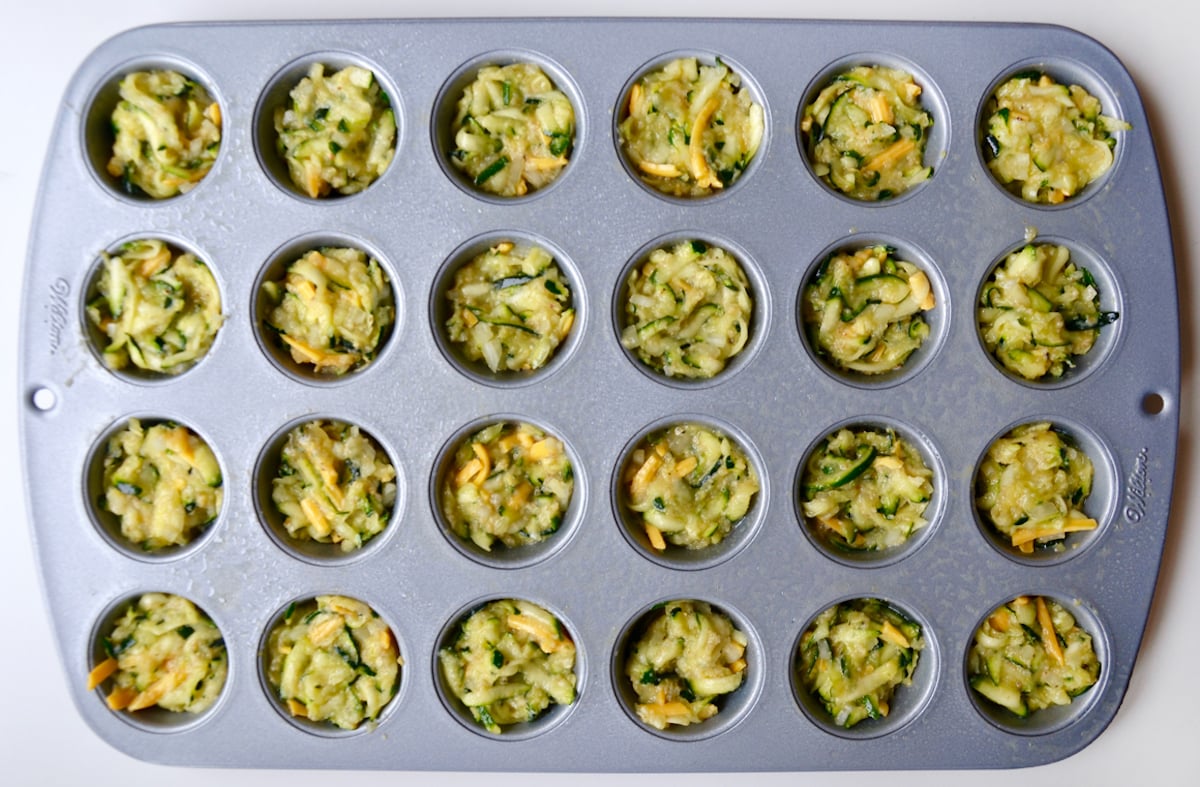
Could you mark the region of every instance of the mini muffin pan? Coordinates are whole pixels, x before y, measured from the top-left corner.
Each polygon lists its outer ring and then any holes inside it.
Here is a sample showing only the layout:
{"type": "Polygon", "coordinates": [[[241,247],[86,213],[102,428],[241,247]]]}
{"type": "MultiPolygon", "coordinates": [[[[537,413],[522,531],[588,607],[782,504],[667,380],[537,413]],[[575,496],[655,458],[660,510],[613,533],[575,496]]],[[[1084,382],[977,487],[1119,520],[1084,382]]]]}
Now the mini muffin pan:
{"type": "Polygon", "coordinates": [[[150,761],[201,766],[552,771],[708,771],[1019,767],[1061,759],[1092,742],[1115,716],[1127,688],[1153,594],[1169,511],[1178,425],[1179,349],[1174,259],[1152,134],[1135,86],[1115,56],[1069,29],[1028,25],[721,20],[600,19],[216,23],[155,26],[125,33],[99,47],[70,82],[48,151],[26,264],[19,402],[31,526],[66,683],[89,726],[118,749],[150,761]],[[760,152],[730,189],[700,200],[671,199],[644,187],[614,141],[629,87],[640,73],[681,55],[728,62],[766,111],[760,152]],[[667,380],[641,366],[618,342],[625,273],[644,253],[685,237],[725,246],[746,268],[756,308],[746,349],[715,380],[667,380]],[[225,322],[209,354],[185,373],[159,379],[105,369],[84,313],[102,252],[144,236],[162,238],[209,263],[221,289],[225,322]],[[404,659],[399,692],[377,722],[350,733],[289,719],[263,680],[265,635],[290,603],[332,592],[368,602],[391,626],[404,659]],[[450,451],[472,428],[500,419],[531,421],[562,439],[575,467],[575,497],[558,533],[523,557],[474,550],[445,533],[434,497],[450,451]],[[797,127],[804,106],[831,76],[854,64],[896,65],[915,74],[935,123],[928,140],[932,179],[889,201],[866,205],[835,194],[811,174],[797,127]],[[893,428],[921,450],[935,475],[929,526],[909,547],[885,558],[826,553],[801,524],[797,489],[805,457],[829,431],[851,423],[893,428]],[[1052,385],[1013,381],[982,350],[973,307],[990,270],[1028,231],[1067,245],[1100,283],[1102,308],[1121,312],[1080,367],[1052,385]],[[1133,129],[1118,134],[1113,168],[1074,198],[1054,208],[1022,203],[991,179],[981,151],[981,109],[998,81],[1032,67],[1084,86],[1133,129]],[[470,722],[443,690],[435,655],[462,616],[488,599],[526,598],[556,613],[578,646],[578,699],[496,737],[470,722]],[[651,430],[684,419],[710,424],[737,439],[753,462],[762,487],[744,522],[712,553],[652,553],[621,511],[620,470],[635,443],[651,430]],[[798,322],[801,287],[829,250],[886,242],[927,271],[937,299],[928,340],[901,372],[875,378],[842,375],[817,359],[798,322]],[[301,373],[277,353],[261,324],[260,282],[295,252],[332,243],[362,247],[381,262],[392,284],[397,316],[385,346],[367,368],[332,380],[301,373]],[[398,470],[397,502],[389,528],[357,553],[294,549],[280,540],[264,475],[287,428],[312,417],[354,422],[378,441],[398,470]],[[577,128],[570,164],[554,184],[517,200],[480,195],[448,165],[450,107],[474,68],[522,59],[540,64],[575,104],[577,128]],[[534,374],[498,376],[464,362],[444,337],[444,290],[463,259],[503,239],[544,244],[570,281],[577,322],[551,363],[534,374]],[[225,501],[220,517],[189,547],[157,554],[122,548],[96,505],[103,440],[132,417],[183,422],[211,444],[223,469],[225,501]],[[85,683],[108,627],[126,603],[146,591],[174,592],[195,601],[223,630],[231,669],[222,697],[203,715],[113,712],[85,683]],[[274,151],[272,115],[294,82],[315,62],[372,68],[397,111],[398,139],[391,167],[362,194],[316,200],[298,195],[274,151]],[[620,664],[631,632],[654,604],[674,598],[704,599],[728,614],[749,637],[747,679],[706,724],[659,733],[637,722],[620,664]],[[1102,664],[1100,682],[1069,707],[1019,721],[981,703],[968,687],[964,661],[976,626],[993,608],[1022,593],[1055,597],[1091,632],[1102,664]],[[987,532],[973,506],[973,477],[989,442],[1019,423],[1048,419],[1089,452],[1097,471],[1087,509],[1100,528],[1068,538],[1064,551],[1020,555],[987,532]],[[856,597],[880,597],[922,624],[926,643],[912,686],[901,688],[888,719],[840,730],[797,690],[795,648],[810,620],[833,603],[856,597]],[[204,84],[222,107],[224,139],[214,168],[190,193],[157,202],[125,194],[104,170],[118,80],[131,70],[173,67],[204,84]]]}

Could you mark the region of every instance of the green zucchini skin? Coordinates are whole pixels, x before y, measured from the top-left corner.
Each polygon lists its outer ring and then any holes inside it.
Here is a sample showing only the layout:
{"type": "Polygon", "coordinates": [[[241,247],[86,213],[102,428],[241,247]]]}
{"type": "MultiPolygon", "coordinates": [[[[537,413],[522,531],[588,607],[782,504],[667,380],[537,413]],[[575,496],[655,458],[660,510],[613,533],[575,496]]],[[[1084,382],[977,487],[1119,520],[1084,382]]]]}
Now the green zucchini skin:
{"type": "Polygon", "coordinates": [[[574,324],[576,312],[572,300],[571,288],[558,264],[547,250],[538,246],[519,246],[510,241],[502,241],[469,259],[455,271],[452,285],[445,295],[450,305],[450,314],[445,323],[446,335],[451,345],[469,361],[483,364],[491,373],[532,372],[544,367],[567,339],[574,324]]]}
{"type": "Polygon", "coordinates": [[[559,620],[545,608],[523,599],[502,599],[485,604],[462,619],[456,639],[438,652],[438,668],[451,695],[463,704],[477,723],[492,734],[501,735],[506,727],[535,720],[554,705],[570,705],[575,701],[577,689],[576,648],[559,620]]]}
{"type": "Polygon", "coordinates": [[[448,160],[478,191],[504,198],[518,198],[547,187],[567,169],[575,138],[575,110],[570,99],[537,65],[530,63],[512,63],[505,65],[489,65],[478,70],[473,81],[465,86],[456,106],[455,116],[449,127],[454,139],[448,160]]]}
{"type": "Polygon", "coordinates": [[[1128,123],[1103,114],[1100,101],[1078,85],[1063,85],[1042,72],[1020,72],[997,87],[986,106],[984,157],[990,171],[998,181],[1026,201],[1037,204],[1060,204],[1073,197],[1111,168],[1118,133],[1132,129],[1128,123]]]}
{"type": "Polygon", "coordinates": [[[802,320],[810,345],[819,357],[838,370],[863,375],[878,375],[901,369],[932,333],[925,315],[937,306],[928,275],[915,264],[896,258],[896,249],[880,244],[856,249],[832,252],[820,265],[805,286],[801,301],[802,320]]]}
{"type": "Polygon", "coordinates": [[[986,348],[1005,370],[1023,379],[1031,381],[1054,381],[1070,373],[1094,348],[1102,328],[1114,322],[1119,316],[1116,312],[1101,310],[1099,289],[1091,273],[1070,260],[1070,249],[1062,245],[1030,242],[1010,254],[994,269],[980,295],[976,310],[980,334],[986,348]]]}
{"type": "Polygon", "coordinates": [[[627,277],[623,308],[625,324],[621,334],[621,344],[649,368],[666,376],[687,379],[709,379],[721,373],[748,345],[754,312],[754,303],[747,275],[738,260],[723,248],[699,240],[684,240],[652,251],[627,277]]]}
{"type": "Polygon", "coordinates": [[[747,515],[761,487],[757,472],[744,449],[728,436],[712,427],[697,423],[681,423],[653,432],[631,451],[622,473],[629,511],[639,522],[659,530],[666,544],[691,550],[700,550],[720,544],[747,515]]]}
{"type": "Polygon", "coordinates": [[[829,718],[835,725],[850,728],[866,720],[878,720],[887,717],[895,693],[899,688],[911,685],[924,644],[920,625],[889,605],[877,599],[863,598],[850,600],[833,605],[819,614],[802,636],[798,647],[797,668],[801,685],[822,704],[829,718]]]}
{"type": "Polygon", "coordinates": [[[832,188],[854,199],[873,202],[890,199],[929,179],[934,168],[924,163],[928,132],[934,121],[918,100],[921,89],[907,72],[881,66],[858,66],[833,78],[803,111],[800,127],[813,173],[832,188]]]}
{"type": "Polygon", "coordinates": [[[376,720],[398,691],[402,659],[390,628],[371,607],[356,599],[330,594],[290,605],[268,636],[265,648],[266,679],[278,698],[292,715],[349,730],[376,720]]]}
{"type": "Polygon", "coordinates": [[[1091,635],[1079,625],[1066,607],[1052,599],[1021,596],[997,608],[976,629],[967,660],[969,684],[981,697],[1020,718],[1025,718],[1043,709],[1067,705],[1094,686],[1102,668],[1094,649],[1091,635]],[[1044,603],[1052,628],[1052,633],[1063,659],[1061,664],[1043,639],[1045,631],[1038,618],[1037,606],[1044,603]]]}
{"type": "Polygon", "coordinates": [[[215,276],[205,263],[189,252],[181,251],[156,238],[143,238],[125,243],[115,254],[102,253],[103,266],[98,278],[95,295],[88,303],[86,311],[89,322],[102,334],[105,343],[99,347],[105,365],[114,370],[168,376],[179,374],[191,368],[209,352],[224,321],[220,293],[215,276]]]}
{"type": "Polygon", "coordinates": [[[920,452],[908,441],[891,430],[871,427],[845,427],[823,438],[806,461],[800,483],[801,510],[807,524],[838,551],[863,552],[893,549],[901,546],[928,523],[925,514],[934,494],[933,475],[920,452]]]}
{"type": "Polygon", "coordinates": [[[629,645],[623,671],[636,696],[635,711],[642,722],[660,730],[699,724],[718,715],[723,700],[741,687],[746,677],[748,639],[729,617],[706,602],[695,600],[672,600],[656,606],[646,618],[640,634],[629,645]]]}

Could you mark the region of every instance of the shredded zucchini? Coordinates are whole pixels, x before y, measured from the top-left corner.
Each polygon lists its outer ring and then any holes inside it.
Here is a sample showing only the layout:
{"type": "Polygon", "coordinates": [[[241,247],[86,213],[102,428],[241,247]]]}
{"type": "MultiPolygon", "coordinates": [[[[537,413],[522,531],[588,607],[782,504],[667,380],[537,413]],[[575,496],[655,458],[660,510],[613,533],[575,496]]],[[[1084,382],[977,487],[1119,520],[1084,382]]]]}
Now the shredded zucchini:
{"type": "Polygon", "coordinates": [[[343,596],[328,595],[288,607],[282,621],[269,633],[266,648],[268,682],[292,715],[316,722],[328,722],[342,729],[354,729],[366,722],[375,721],[399,688],[400,669],[403,662],[390,629],[374,610],[363,602],[343,596]]]}
{"type": "Polygon", "coordinates": [[[264,281],[263,290],[276,306],[267,317],[267,325],[298,364],[311,367],[319,374],[339,375],[365,367],[373,360],[395,316],[390,284],[379,263],[360,249],[326,247],[309,251],[289,265],[282,281],[264,281]]]}
{"type": "MultiPolygon", "coordinates": [[[[652,529],[668,543],[690,549],[700,549],[720,543],[747,513],[760,486],[756,473],[744,451],[730,438],[709,427],[693,423],[682,423],[650,434],[631,452],[622,475],[630,510],[636,514],[650,533],[652,529]]],[[[661,551],[655,540],[651,534],[651,543],[661,551]]]]}
{"type": "Polygon", "coordinates": [[[108,174],[121,179],[123,189],[132,194],[142,193],[157,199],[164,199],[190,190],[206,176],[215,162],[221,143],[221,111],[203,86],[173,70],[128,73],[119,84],[120,101],[110,117],[114,137],[113,154],[107,165],[108,174]]]}
{"type": "Polygon", "coordinates": [[[108,440],[103,463],[104,507],[120,519],[122,537],[146,551],[186,545],[213,522],[219,513],[223,502],[223,480],[215,455],[204,441],[184,426],[167,422],[144,427],[138,419],[131,419],[127,425],[108,440]]]}
{"type": "Polygon", "coordinates": [[[326,77],[323,64],[314,63],[306,76],[291,90],[289,107],[277,109],[275,120],[278,151],[286,162],[292,182],[304,193],[313,198],[324,197],[332,192],[347,195],[362,191],[382,175],[392,161],[397,130],[395,116],[389,99],[370,70],[350,65],[326,77]]]}
{"type": "Polygon", "coordinates": [[[106,701],[111,709],[133,712],[157,706],[169,711],[199,713],[210,707],[222,692],[227,675],[228,663],[224,639],[216,625],[187,599],[165,593],[145,593],[128,608],[101,642],[108,658],[93,669],[88,680],[89,690],[105,685],[110,687],[106,701]]]}
{"type": "Polygon", "coordinates": [[[805,518],[815,522],[836,547],[852,550],[881,550],[900,546],[927,523],[924,514],[933,493],[932,474],[918,450],[891,430],[843,428],[825,438],[807,461],[802,484],[802,508],[805,518]]]}
{"type": "Polygon", "coordinates": [[[490,66],[480,69],[474,82],[468,85],[458,103],[453,127],[455,147],[451,154],[451,163],[466,174],[480,190],[506,197],[520,196],[549,184],[563,172],[568,162],[574,138],[574,109],[568,97],[533,63],[515,63],[504,66],[490,66]]]}
{"type": "Polygon", "coordinates": [[[1018,74],[997,88],[987,106],[985,149],[988,167],[997,178],[1029,202],[1057,204],[1075,195],[1111,167],[1116,140],[1112,133],[1131,129],[1129,123],[1101,114],[1100,101],[1078,85],[1065,86],[1043,73],[1018,74]]]}
{"type": "Polygon", "coordinates": [[[991,445],[979,469],[976,481],[976,506],[985,520],[1024,553],[1032,553],[1035,545],[1051,544],[1057,552],[1065,548],[1062,541],[1068,533],[1095,529],[1099,524],[1081,510],[1092,489],[1094,469],[1090,458],[1047,422],[1036,422],[1017,427],[991,445]]]}
{"type": "Polygon", "coordinates": [[[820,266],[805,288],[802,303],[803,320],[813,348],[838,368],[863,374],[879,374],[899,369],[930,335],[930,329],[922,314],[935,308],[935,298],[927,275],[912,263],[895,259],[895,250],[885,245],[874,245],[849,253],[832,253],[820,266]]]}
{"type": "Polygon", "coordinates": [[[575,646],[558,619],[545,609],[526,600],[507,599],[489,602],[463,620],[454,643],[440,650],[437,656],[448,691],[467,707],[476,721],[491,733],[500,734],[505,726],[535,720],[552,705],[571,705],[576,699],[575,646]]]}
{"type": "Polygon", "coordinates": [[[206,354],[223,322],[220,296],[214,276],[207,266],[190,253],[178,253],[161,240],[147,239],[125,243],[117,255],[101,254],[104,264],[97,288],[98,294],[87,305],[87,317],[109,340],[103,351],[103,361],[110,369],[121,370],[131,366],[154,373],[177,374],[187,369],[206,354]]]}
{"type": "Polygon", "coordinates": [[[657,729],[696,724],[716,716],[723,698],[737,690],[745,680],[747,665],[745,654],[748,641],[746,635],[736,628],[728,616],[702,601],[678,600],[658,605],[646,623],[644,630],[630,645],[625,665],[625,674],[630,681],[637,698],[635,710],[643,722],[657,729]]]}
{"type": "Polygon", "coordinates": [[[451,313],[446,323],[448,339],[459,347],[469,361],[483,361],[492,372],[533,371],[544,366],[569,333],[575,318],[569,286],[550,254],[540,247],[519,248],[505,240],[466,263],[456,271],[452,288],[445,294],[451,304],[451,313]]]}
{"type": "Polygon", "coordinates": [[[805,109],[800,123],[814,173],[832,187],[854,199],[873,201],[889,199],[930,178],[934,168],[924,164],[927,133],[934,121],[920,104],[921,87],[905,71],[879,66],[858,66],[834,78],[805,109]]]}
{"type": "Polygon", "coordinates": [[[1091,351],[1102,327],[1118,319],[1118,313],[1100,311],[1098,287],[1087,269],[1076,267],[1070,260],[1069,250],[1064,246],[1031,243],[1009,255],[995,270],[981,292],[977,315],[980,331],[987,349],[1006,369],[1028,380],[1054,379],[1060,377],[1075,365],[1075,359],[1091,351]]]}
{"type": "Polygon", "coordinates": [[[621,146],[644,182],[658,190],[674,196],[706,197],[734,183],[754,158],[764,134],[764,111],[742,86],[740,77],[718,58],[713,65],[701,64],[696,58],[680,58],[642,77],[630,90],[627,107],[619,127],[621,146]]]}
{"type": "Polygon", "coordinates": [[[848,729],[866,719],[882,719],[888,715],[894,694],[899,687],[911,685],[924,642],[919,625],[878,599],[857,599],[836,604],[821,613],[801,637],[798,656],[799,676],[805,689],[821,700],[833,723],[848,729]]]}
{"type": "Polygon", "coordinates": [[[340,545],[341,550],[347,552],[360,548],[388,525],[396,497],[396,471],[381,448],[356,426],[340,422],[315,420],[300,425],[287,434],[276,475],[272,482],[272,500],[284,517],[284,527],[292,538],[340,545]]]}
{"type": "Polygon", "coordinates": [[[711,378],[745,347],[748,337],[753,304],[746,275],[736,260],[723,249],[697,240],[687,240],[668,248],[655,249],[645,262],[630,272],[624,312],[627,322],[621,334],[622,345],[635,352],[644,363],[670,377],[711,378]]]}
{"type": "Polygon", "coordinates": [[[1021,717],[1045,708],[1068,705],[1097,682],[1101,667],[1093,648],[1091,635],[1076,624],[1074,617],[1060,604],[1048,598],[1021,596],[993,611],[977,630],[968,657],[968,672],[970,685],[984,697],[1021,717]]]}
{"type": "Polygon", "coordinates": [[[459,536],[488,551],[499,541],[503,546],[511,548],[540,542],[557,531],[566,513],[574,489],[573,470],[563,444],[559,439],[528,423],[500,422],[485,427],[473,434],[457,448],[442,487],[441,506],[450,528],[459,536]]]}

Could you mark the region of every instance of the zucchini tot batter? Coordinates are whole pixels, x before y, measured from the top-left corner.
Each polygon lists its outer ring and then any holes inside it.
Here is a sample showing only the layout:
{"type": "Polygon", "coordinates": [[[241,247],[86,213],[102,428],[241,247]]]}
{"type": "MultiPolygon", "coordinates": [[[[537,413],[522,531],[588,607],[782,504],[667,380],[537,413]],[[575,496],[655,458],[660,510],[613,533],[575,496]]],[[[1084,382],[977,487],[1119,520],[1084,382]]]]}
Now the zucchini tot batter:
{"type": "Polygon", "coordinates": [[[499,734],[509,725],[535,720],[553,705],[570,705],[576,700],[575,646],[559,620],[543,607],[524,600],[506,599],[491,602],[473,612],[460,623],[459,631],[452,644],[441,649],[438,654],[440,669],[450,694],[467,708],[475,720],[490,733],[499,734]]]}

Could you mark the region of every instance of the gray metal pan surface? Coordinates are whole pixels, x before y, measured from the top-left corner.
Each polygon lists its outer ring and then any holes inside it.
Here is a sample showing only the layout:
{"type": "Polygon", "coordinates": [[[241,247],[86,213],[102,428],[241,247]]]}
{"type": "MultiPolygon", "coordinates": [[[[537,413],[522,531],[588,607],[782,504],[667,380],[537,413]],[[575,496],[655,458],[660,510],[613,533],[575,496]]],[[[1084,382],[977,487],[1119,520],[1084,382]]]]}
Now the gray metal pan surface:
{"type": "Polygon", "coordinates": [[[1171,496],[1177,426],[1179,352],[1174,260],[1153,139],[1136,88],[1116,57],[1094,41],[1067,29],[1028,25],[743,20],[597,19],[188,24],[135,29],[103,44],[80,68],[68,90],[47,157],[27,261],[20,346],[23,447],[32,531],[65,675],[80,713],[104,740],[138,758],[165,763],[238,767],[595,771],[805,770],[1018,767],[1058,760],[1091,743],[1115,716],[1129,682],[1155,585],[1171,496]],[[766,110],[766,134],[756,160],[725,194],[689,203],[652,194],[631,176],[613,137],[629,80],[675,53],[722,58],[737,68],[766,110]],[[711,383],[688,386],[647,373],[620,347],[616,296],[638,252],[675,238],[697,238],[739,251],[758,309],[745,355],[711,383]],[[575,502],[550,546],[516,563],[482,557],[444,533],[434,501],[444,449],[468,426],[501,417],[534,421],[562,437],[575,464],[575,502]],[[184,374],[154,381],[110,373],[93,347],[83,309],[101,252],[140,236],[163,237],[208,261],[221,290],[225,322],[209,355],[184,374]],[[676,562],[650,557],[623,525],[616,486],[627,449],[654,425],[687,419],[719,425],[746,445],[763,484],[750,513],[716,557],[676,562]],[[918,74],[935,120],[933,178],[899,199],[868,206],[835,196],[810,173],[798,138],[798,116],[816,85],[842,65],[899,64],[918,74]],[[891,426],[923,447],[935,472],[935,512],[921,541],[896,559],[866,562],[824,553],[807,536],[798,516],[797,475],[810,446],[844,422],[891,426]],[[279,368],[262,337],[256,290],[265,269],[288,250],[344,239],[376,254],[392,280],[398,320],[384,350],[366,370],[327,384],[279,368]],[[1027,227],[1069,246],[1090,263],[1121,318],[1104,332],[1096,357],[1056,386],[1031,386],[1003,375],[982,349],[973,313],[980,286],[996,261],[1023,241],[1027,227]],[[291,602],[328,592],[366,600],[391,626],[404,659],[400,690],[376,725],[347,734],[289,720],[261,678],[265,631],[291,602]],[[887,242],[925,262],[941,309],[912,372],[880,381],[849,380],[824,369],[798,326],[799,291],[827,250],[860,241],[887,242]],[[447,269],[464,252],[504,238],[542,242],[563,262],[578,312],[570,341],[543,374],[497,381],[465,366],[446,347],[439,321],[447,269]],[[288,549],[271,529],[259,466],[286,426],[315,416],[352,421],[377,438],[398,469],[398,500],[390,527],[362,552],[336,559],[288,549]],[[1000,78],[1032,66],[1081,82],[1133,128],[1120,136],[1113,169],[1076,199],[1056,208],[1025,205],[997,186],[984,166],[978,122],[983,102],[1000,78]],[[444,106],[472,67],[532,58],[558,79],[575,103],[578,128],[570,167],[552,187],[511,203],[478,197],[445,162],[444,106]],[[528,598],[558,614],[578,646],[578,699],[526,728],[491,737],[462,718],[438,686],[436,652],[465,609],[498,597],[528,598]],[[108,433],[132,417],[184,422],[211,444],[223,469],[225,503],[219,518],[197,544],[161,558],[117,547],[95,511],[95,456],[108,433]],[[115,713],[85,685],[100,634],[120,604],[147,590],[182,594],[201,606],[222,629],[229,655],[229,680],[215,708],[193,721],[115,713]],[[317,201],[301,198],[283,181],[269,141],[271,105],[311,62],[367,64],[389,91],[399,128],[394,161],[378,182],[357,196],[317,201]],[[658,601],[700,598],[729,613],[749,637],[747,681],[716,718],[680,734],[657,734],[633,718],[620,664],[629,626],[658,601]],[[1018,423],[1050,419],[1090,452],[1098,470],[1091,500],[1100,528],[1057,554],[1026,560],[997,546],[977,520],[972,478],[989,441],[1018,423]],[[1100,681],[1064,713],[1020,726],[976,704],[964,673],[973,630],[993,607],[1026,592],[1060,599],[1093,634],[1102,664],[1100,681]],[[913,686],[903,689],[888,720],[845,731],[820,723],[795,685],[795,644],[811,618],[837,600],[881,597],[922,623],[927,641],[913,686]],[[122,73],[171,66],[202,80],[222,105],[224,140],[214,169],[191,193],[158,203],[122,195],[103,171],[103,125],[122,73]]]}

